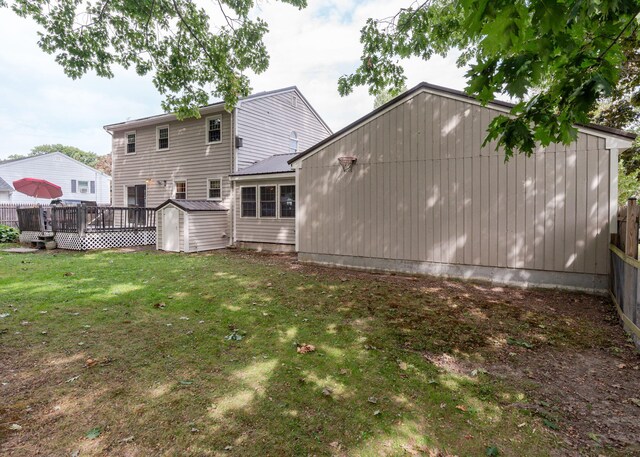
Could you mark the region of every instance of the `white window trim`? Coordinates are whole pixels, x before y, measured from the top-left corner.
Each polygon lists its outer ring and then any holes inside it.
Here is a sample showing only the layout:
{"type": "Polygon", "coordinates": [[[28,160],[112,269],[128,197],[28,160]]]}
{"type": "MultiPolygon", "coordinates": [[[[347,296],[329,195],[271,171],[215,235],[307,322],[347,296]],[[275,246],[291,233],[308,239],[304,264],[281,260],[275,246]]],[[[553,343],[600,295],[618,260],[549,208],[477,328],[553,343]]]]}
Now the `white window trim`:
{"type": "Polygon", "coordinates": [[[185,199],[188,199],[188,187],[189,189],[188,180],[186,179],[174,179],[173,184],[172,194],[172,198],[177,199],[176,195],[177,191],[177,187],[176,183],[180,182],[184,182],[185,184],[185,199]]]}
{"type": "Polygon", "coordinates": [[[278,219],[283,219],[288,220],[293,219],[295,220],[297,216],[297,212],[295,209],[297,200],[296,199],[296,193],[297,187],[295,183],[291,184],[277,184],[277,209],[278,219]],[[294,186],[294,216],[281,216],[281,193],[280,188],[284,186],[294,186]]]}
{"type": "Polygon", "coordinates": [[[289,152],[292,153],[298,153],[299,149],[299,142],[300,140],[297,132],[293,130],[290,132],[289,141],[289,152]],[[294,139],[295,141],[295,146],[296,144],[295,150],[292,151],[291,144],[291,143],[294,139]]]}
{"type": "Polygon", "coordinates": [[[125,141],[125,146],[124,151],[125,155],[136,155],[137,151],[137,134],[135,130],[134,131],[130,131],[126,132],[124,137],[125,141]],[[135,147],[135,151],[131,153],[128,152],[128,136],[132,134],[135,136],[135,141],[134,143],[135,147]]]}
{"type": "Polygon", "coordinates": [[[217,115],[215,116],[210,116],[205,118],[205,144],[220,144],[222,141],[222,131],[223,127],[222,122],[222,117],[221,115],[217,115]],[[220,124],[220,140],[210,142],[209,139],[209,121],[215,119],[219,120],[220,124]]]}
{"type": "Polygon", "coordinates": [[[86,180],[82,179],[84,180],[76,180],[76,194],[90,194],[90,180],[86,180]],[[80,184],[82,182],[87,184],[86,188],[86,192],[82,192],[80,188],[81,187],[80,184]]]}
{"type": "Polygon", "coordinates": [[[257,218],[263,218],[269,220],[275,219],[279,219],[279,213],[278,208],[279,202],[278,198],[279,192],[279,184],[265,184],[258,186],[258,193],[257,197],[258,205],[257,218]],[[276,187],[275,194],[276,192],[275,199],[276,207],[275,216],[271,217],[266,215],[265,217],[261,216],[261,194],[260,189],[263,187],[276,187]]]}
{"type": "Polygon", "coordinates": [[[240,186],[240,194],[239,198],[240,202],[239,208],[240,216],[241,219],[253,219],[251,220],[259,219],[259,193],[258,186],[254,185],[250,186],[240,186]],[[256,198],[255,202],[256,206],[256,215],[254,216],[244,216],[242,210],[243,199],[242,196],[242,189],[244,189],[245,188],[252,188],[256,189],[256,198]]]}
{"type": "Polygon", "coordinates": [[[168,125],[162,125],[160,126],[156,126],[156,151],[157,151],[161,152],[170,150],[171,146],[170,139],[171,136],[170,131],[170,126],[168,125]],[[166,128],[167,129],[168,141],[168,148],[159,149],[159,132],[161,129],[165,129],[166,128]]]}
{"type": "Polygon", "coordinates": [[[210,201],[222,201],[222,179],[221,177],[217,177],[215,178],[208,178],[207,180],[206,193],[206,199],[210,201]],[[218,198],[211,198],[209,197],[210,183],[212,181],[219,181],[220,183],[220,197],[218,198]]]}

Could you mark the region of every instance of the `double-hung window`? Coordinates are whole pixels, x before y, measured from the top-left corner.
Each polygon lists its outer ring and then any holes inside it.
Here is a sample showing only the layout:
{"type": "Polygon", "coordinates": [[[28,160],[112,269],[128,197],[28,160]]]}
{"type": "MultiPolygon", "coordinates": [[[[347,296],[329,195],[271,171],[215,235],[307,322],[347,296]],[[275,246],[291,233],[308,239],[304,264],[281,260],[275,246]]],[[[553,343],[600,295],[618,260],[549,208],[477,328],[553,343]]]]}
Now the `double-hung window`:
{"type": "Polygon", "coordinates": [[[215,179],[209,179],[208,182],[207,198],[210,200],[221,200],[221,181],[220,177],[215,179]]]}
{"type": "Polygon", "coordinates": [[[298,137],[296,132],[292,131],[290,135],[289,148],[289,152],[292,153],[297,153],[298,151],[298,137]]]}
{"type": "Polygon", "coordinates": [[[186,199],[187,197],[187,185],[186,181],[177,181],[174,183],[175,193],[175,199],[186,199]]]}
{"type": "Polygon", "coordinates": [[[260,218],[276,218],[276,185],[270,185],[268,186],[260,186],[260,218]]]}
{"type": "Polygon", "coordinates": [[[291,218],[295,217],[295,185],[282,185],[278,188],[280,189],[279,195],[280,199],[280,218],[291,218]]]}
{"type": "Polygon", "coordinates": [[[127,132],[126,135],[126,154],[135,154],[136,150],[136,133],[134,132],[127,132]]]}
{"type": "Polygon", "coordinates": [[[169,126],[162,126],[157,128],[156,132],[157,134],[157,150],[165,150],[169,149],[169,126]]]}
{"type": "Polygon", "coordinates": [[[206,119],[207,131],[207,143],[217,143],[221,141],[221,117],[210,117],[206,119]]]}
{"type": "Polygon", "coordinates": [[[257,200],[256,187],[241,187],[241,217],[256,217],[256,210],[257,200]]]}

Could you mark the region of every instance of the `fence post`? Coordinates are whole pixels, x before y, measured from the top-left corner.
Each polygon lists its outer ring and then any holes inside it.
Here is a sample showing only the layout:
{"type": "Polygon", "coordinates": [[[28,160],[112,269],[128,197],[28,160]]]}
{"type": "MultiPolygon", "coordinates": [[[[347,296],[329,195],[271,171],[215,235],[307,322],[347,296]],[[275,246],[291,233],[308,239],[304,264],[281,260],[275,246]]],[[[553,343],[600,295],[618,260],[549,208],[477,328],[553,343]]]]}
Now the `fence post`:
{"type": "Polygon", "coordinates": [[[84,205],[78,205],[77,208],[77,224],[78,234],[83,237],[85,235],[86,229],[86,206],[84,205]]]}
{"type": "Polygon", "coordinates": [[[634,197],[628,200],[627,208],[626,229],[625,250],[625,254],[636,259],[638,258],[638,218],[640,214],[640,208],[637,204],[637,199],[634,197]]]}

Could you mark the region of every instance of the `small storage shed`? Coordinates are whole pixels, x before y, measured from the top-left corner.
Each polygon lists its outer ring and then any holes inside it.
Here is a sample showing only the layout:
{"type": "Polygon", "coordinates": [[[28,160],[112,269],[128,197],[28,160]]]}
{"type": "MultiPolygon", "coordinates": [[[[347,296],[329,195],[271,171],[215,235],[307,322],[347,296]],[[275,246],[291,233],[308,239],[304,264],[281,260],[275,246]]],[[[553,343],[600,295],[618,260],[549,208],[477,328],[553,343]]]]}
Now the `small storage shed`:
{"type": "Polygon", "coordinates": [[[157,244],[157,249],[166,251],[179,252],[197,252],[224,248],[228,246],[230,242],[227,232],[228,222],[228,209],[214,201],[169,199],[156,208],[157,244]]]}

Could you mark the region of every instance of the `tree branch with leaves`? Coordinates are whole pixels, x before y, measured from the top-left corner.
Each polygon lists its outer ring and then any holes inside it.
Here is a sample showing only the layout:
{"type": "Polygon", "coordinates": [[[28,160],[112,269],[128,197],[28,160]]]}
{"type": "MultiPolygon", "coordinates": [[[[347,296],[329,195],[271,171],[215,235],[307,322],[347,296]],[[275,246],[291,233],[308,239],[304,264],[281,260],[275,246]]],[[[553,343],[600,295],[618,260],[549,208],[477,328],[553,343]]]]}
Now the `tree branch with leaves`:
{"type": "Polygon", "coordinates": [[[546,146],[552,143],[570,144],[578,135],[574,124],[587,123],[598,102],[614,95],[621,82],[623,65],[626,61],[625,44],[637,48],[637,29],[639,24],[640,0],[591,2],[551,0],[428,0],[423,3],[415,2],[392,17],[380,20],[369,19],[361,31],[363,50],[359,67],[354,72],[339,79],[338,88],[341,95],[347,95],[357,86],[368,86],[372,95],[385,91],[398,92],[406,80],[400,60],[414,56],[427,60],[436,55],[444,56],[453,51],[460,51],[458,66],[468,66],[466,92],[485,104],[502,95],[518,101],[509,115],[498,115],[490,124],[485,141],[497,140],[497,147],[503,148],[506,160],[518,151],[530,156],[538,145],[546,146]]]}
{"type": "MultiPolygon", "coordinates": [[[[33,19],[41,28],[38,43],[42,50],[53,55],[69,77],[76,79],[91,71],[102,77],[113,78],[115,67],[134,68],[139,75],[152,74],[155,87],[164,97],[162,108],[168,112],[175,112],[179,118],[199,115],[198,107],[209,103],[211,97],[221,97],[230,111],[240,98],[249,94],[250,86],[246,71],[260,73],[268,69],[269,57],[263,39],[268,30],[267,24],[259,18],[250,18],[250,12],[255,4],[255,0],[213,0],[210,10],[191,0],[90,0],[83,2],[68,0],[53,2],[46,0],[0,0],[0,7],[8,7],[21,17],[33,19]]],[[[304,8],[307,4],[306,0],[279,0],[295,7],[304,8]]]]}

